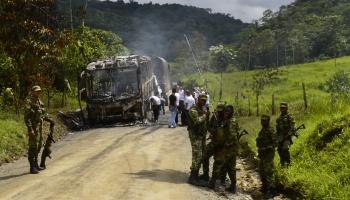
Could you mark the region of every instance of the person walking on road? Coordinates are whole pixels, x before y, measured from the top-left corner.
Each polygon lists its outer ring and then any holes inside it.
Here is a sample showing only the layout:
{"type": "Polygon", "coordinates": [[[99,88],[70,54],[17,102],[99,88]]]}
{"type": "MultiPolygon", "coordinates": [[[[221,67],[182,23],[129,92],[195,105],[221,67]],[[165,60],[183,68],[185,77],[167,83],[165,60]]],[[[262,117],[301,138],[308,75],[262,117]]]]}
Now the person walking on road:
{"type": "Polygon", "coordinates": [[[176,89],[174,88],[172,89],[172,93],[169,97],[169,110],[171,114],[170,116],[169,125],[168,127],[171,128],[176,128],[177,125],[175,120],[176,116],[177,108],[176,104],[177,98],[175,94],[176,94],[176,89]]]}
{"type": "Polygon", "coordinates": [[[199,179],[199,172],[202,162],[203,157],[203,153],[205,150],[207,130],[208,119],[211,114],[204,108],[207,97],[204,95],[199,96],[197,104],[192,107],[189,112],[188,128],[189,135],[192,151],[192,156],[191,173],[188,182],[191,184],[199,186],[206,186],[208,182],[199,179]]]}
{"type": "Polygon", "coordinates": [[[161,101],[159,97],[155,96],[151,96],[150,99],[152,110],[153,112],[154,122],[156,122],[157,124],[159,116],[161,108],[161,101]]]}
{"type": "MultiPolygon", "coordinates": [[[[45,111],[43,102],[40,100],[41,90],[40,86],[33,86],[31,92],[31,97],[26,100],[26,104],[24,114],[24,119],[26,126],[28,130],[28,159],[30,166],[30,174],[38,174],[39,170],[43,170],[45,168],[39,167],[38,162],[38,156],[40,152],[42,145],[43,138],[42,129],[43,121],[46,121],[50,123],[50,127],[53,127],[54,122],[45,111]]],[[[42,166],[45,167],[47,166],[42,166]]]]}

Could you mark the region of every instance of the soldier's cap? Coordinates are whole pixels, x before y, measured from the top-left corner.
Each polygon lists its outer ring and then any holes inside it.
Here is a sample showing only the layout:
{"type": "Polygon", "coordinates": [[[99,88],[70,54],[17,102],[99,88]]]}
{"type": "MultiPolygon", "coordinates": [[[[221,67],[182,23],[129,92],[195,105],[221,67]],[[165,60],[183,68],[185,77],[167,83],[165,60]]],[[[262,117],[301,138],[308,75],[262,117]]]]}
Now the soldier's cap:
{"type": "Polygon", "coordinates": [[[220,112],[224,111],[224,110],[226,106],[226,102],[219,102],[217,105],[216,110],[220,112]]]}
{"type": "Polygon", "coordinates": [[[280,104],[280,108],[288,108],[288,103],[284,102],[281,102],[280,104]]]}
{"type": "Polygon", "coordinates": [[[32,87],[32,91],[35,92],[41,91],[41,87],[37,85],[36,85],[32,87]]]}
{"type": "Polygon", "coordinates": [[[207,100],[207,96],[204,94],[200,94],[202,95],[199,95],[198,99],[201,100],[205,100],[206,101],[207,100]]]}
{"type": "Polygon", "coordinates": [[[262,115],[261,118],[261,120],[265,121],[269,121],[270,120],[270,116],[266,115],[262,115]]]}

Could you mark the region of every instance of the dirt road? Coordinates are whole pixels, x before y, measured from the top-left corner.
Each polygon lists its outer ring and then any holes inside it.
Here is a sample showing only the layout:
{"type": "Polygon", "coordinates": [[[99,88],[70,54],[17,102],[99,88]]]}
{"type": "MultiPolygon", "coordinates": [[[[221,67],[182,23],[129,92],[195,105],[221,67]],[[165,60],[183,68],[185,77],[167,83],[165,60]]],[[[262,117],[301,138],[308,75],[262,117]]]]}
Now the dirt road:
{"type": "Polygon", "coordinates": [[[244,161],[239,161],[239,183],[240,190],[237,195],[221,196],[205,188],[197,188],[186,183],[188,176],[191,157],[189,140],[185,128],[168,129],[165,125],[146,127],[116,127],[95,129],[68,135],[64,140],[54,144],[53,159],[48,161],[48,169],[37,175],[28,174],[28,164],[25,157],[13,163],[0,166],[0,199],[23,199],[27,200],[50,199],[62,199],[67,200],[74,199],[96,199],[100,200],[129,199],[133,200],[142,199],[177,199],[181,200],[188,199],[252,199],[251,194],[245,192],[254,187],[258,187],[259,183],[244,172],[244,161]]]}

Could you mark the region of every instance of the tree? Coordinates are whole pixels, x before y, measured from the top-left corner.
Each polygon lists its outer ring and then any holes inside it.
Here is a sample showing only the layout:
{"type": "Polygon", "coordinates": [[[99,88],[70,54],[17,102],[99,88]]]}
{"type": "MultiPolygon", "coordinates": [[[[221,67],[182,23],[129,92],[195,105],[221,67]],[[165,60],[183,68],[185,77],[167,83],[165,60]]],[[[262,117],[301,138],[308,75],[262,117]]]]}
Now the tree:
{"type": "Polygon", "coordinates": [[[1,1],[0,24],[1,24],[0,35],[0,45],[4,54],[11,60],[11,68],[7,68],[8,73],[13,75],[10,85],[14,89],[16,98],[18,102],[26,97],[31,86],[35,84],[45,85],[39,82],[42,78],[38,77],[45,77],[45,79],[51,79],[50,73],[46,74],[57,61],[57,56],[64,45],[55,30],[55,16],[50,9],[53,4],[53,0],[30,0],[24,1],[17,0],[13,1],[1,1]]]}
{"type": "Polygon", "coordinates": [[[254,74],[251,86],[251,88],[255,94],[256,98],[256,115],[259,116],[259,98],[261,95],[265,87],[270,84],[279,79],[279,76],[281,72],[277,69],[264,69],[254,74]]]}

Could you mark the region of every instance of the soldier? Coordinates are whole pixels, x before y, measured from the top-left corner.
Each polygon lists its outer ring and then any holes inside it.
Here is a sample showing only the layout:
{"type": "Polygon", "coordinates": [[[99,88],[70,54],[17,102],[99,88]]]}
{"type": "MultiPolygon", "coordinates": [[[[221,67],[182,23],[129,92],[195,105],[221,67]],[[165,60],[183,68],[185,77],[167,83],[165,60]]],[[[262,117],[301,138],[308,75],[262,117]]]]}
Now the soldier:
{"type": "Polygon", "coordinates": [[[224,142],[221,148],[216,149],[214,156],[214,164],[212,178],[210,181],[209,186],[214,188],[218,188],[218,182],[217,180],[220,176],[221,180],[221,184],[224,184],[225,178],[222,177],[223,173],[226,177],[226,172],[228,173],[231,183],[230,187],[227,189],[229,192],[236,193],[236,157],[238,153],[238,140],[237,136],[239,132],[240,128],[237,121],[233,115],[233,106],[229,105],[230,106],[226,106],[225,111],[224,137],[224,142]]]}
{"type": "Polygon", "coordinates": [[[200,180],[198,176],[200,168],[202,162],[202,158],[206,143],[207,127],[208,120],[209,114],[205,108],[205,103],[208,98],[204,95],[200,95],[197,104],[192,107],[189,112],[188,128],[189,134],[192,150],[192,158],[191,173],[188,182],[191,184],[201,186],[206,186],[206,182],[200,180]]]}
{"type": "Polygon", "coordinates": [[[278,152],[280,159],[281,166],[289,166],[290,162],[290,155],[289,150],[290,146],[292,143],[292,135],[295,134],[295,122],[293,118],[288,112],[288,104],[284,102],[283,101],[280,105],[280,110],[281,114],[278,119],[277,117],[276,124],[276,128],[278,140],[278,152]]]}
{"type": "Polygon", "coordinates": [[[275,149],[277,145],[277,137],[274,130],[270,125],[270,117],[264,114],[261,118],[261,122],[262,128],[258,135],[257,139],[256,140],[256,144],[258,149],[259,167],[259,173],[261,178],[262,184],[262,191],[265,195],[266,194],[270,193],[273,188],[274,180],[273,172],[274,170],[274,161],[273,163],[275,153],[275,149]]]}
{"type": "Polygon", "coordinates": [[[224,137],[224,132],[223,128],[224,124],[224,115],[225,103],[219,103],[214,113],[209,122],[209,126],[208,127],[210,135],[211,141],[210,143],[206,145],[205,152],[203,156],[203,174],[200,178],[206,181],[209,181],[209,160],[211,156],[213,156],[217,147],[218,146],[222,145],[224,137]]]}
{"type": "MultiPolygon", "coordinates": [[[[45,111],[44,106],[42,102],[39,98],[41,94],[41,90],[40,86],[34,86],[32,89],[30,98],[26,100],[26,104],[24,116],[24,120],[28,130],[28,159],[30,166],[30,173],[35,174],[39,173],[39,170],[43,170],[45,166],[45,160],[42,160],[41,167],[38,166],[38,155],[42,146],[42,142],[43,138],[42,133],[42,124],[44,120],[50,123],[51,130],[53,129],[54,123],[52,119],[48,115],[45,111]]],[[[44,150],[45,154],[51,152],[48,145],[46,145],[44,150]]],[[[46,155],[42,155],[45,157],[46,159],[46,155]]]]}

